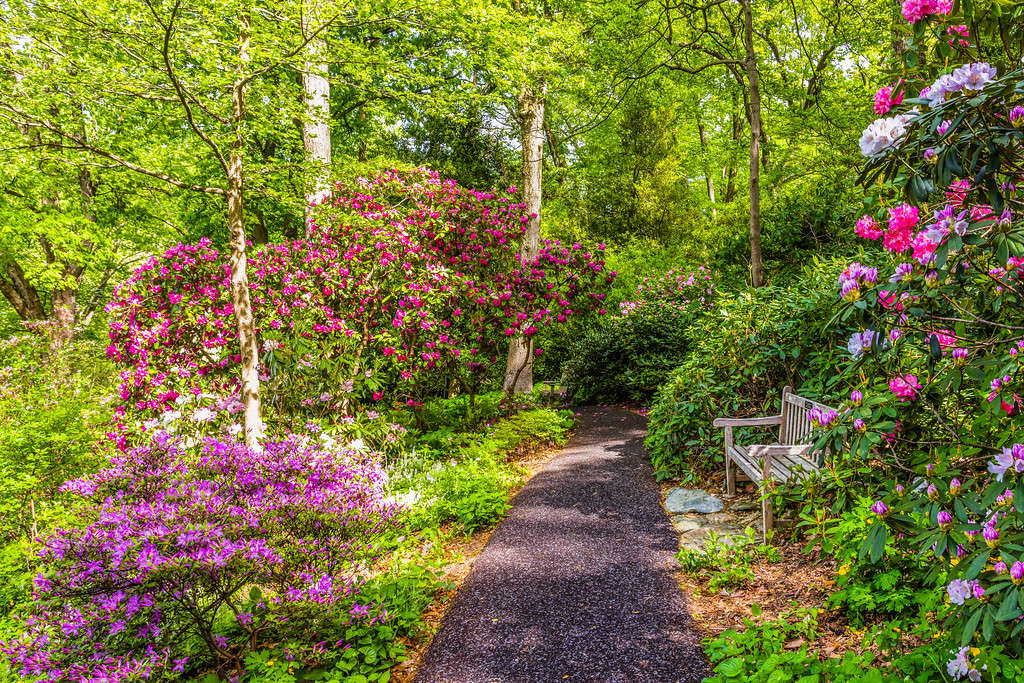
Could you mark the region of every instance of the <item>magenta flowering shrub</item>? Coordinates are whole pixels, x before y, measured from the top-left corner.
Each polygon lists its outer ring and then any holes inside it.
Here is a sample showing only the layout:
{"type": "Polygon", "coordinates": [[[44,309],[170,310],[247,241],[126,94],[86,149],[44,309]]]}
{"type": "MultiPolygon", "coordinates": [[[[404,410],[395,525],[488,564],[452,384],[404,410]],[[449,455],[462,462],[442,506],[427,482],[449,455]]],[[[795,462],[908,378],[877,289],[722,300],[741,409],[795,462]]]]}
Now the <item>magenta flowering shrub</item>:
{"type": "Polygon", "coordinates": [[[860,556],[880,561],[888,539],[903,554],[929,560],[927,577],[946,600],[951,639],[946,668],[953,680],[992,678],[1004,658],[1024,656],[1024,513],[1024,447],[1022,443],[1024,320],[1024,207],[1019,189],[1024,181],[1024,134],[1012,114],[1024,101],[1024,71],[1000,75],[1001,69],[977,58],[977,46],[960,27],[951,33],[953,5],[908,0],[901,5],[918,41],[933,41],[945,55],[960,53],[970,62],[929,75],[917,97],[882,103],[889,118],[874,122],[860,138],[861,150],[869,159],[860,180],[882,197],[882,207],[856,222],[857,235],[880,244],[890,263],[874,273],[854,263],[839,281],[840,319],[858,326],[847,346],[857,387],[819,443],[884,461],[895,481],[871,508],[876,518],[862,546],[860,556]]]}
{"type": "Polygon", "coordinates": [[[699,266],[696,271],[687,272],[684,268],[672,268],[657,278],[646,277],[637,287],[636,299],[619,303],[620,315],[625,316],[647,304],[684,308],[694,305],[701,309],[707,310],[714,306],[715,287],[707,266],[699,266]]]}
{"type": "MultiPolygon", "coordinates": [[[[602,251],[543,239],[537,258],[526,260],[519,254],[527,217],[510,196],[465,189],[424,170],[412,173],[389,172],[343,184],[320,206],[310,235],[302,240],[253,249],[250,258],[250,286],[261,349],[261,375],[271,407],[278,419],[333,414],[352,415],[358,406],[392,398],[415,405],[433,390],[448,389],[454,383],[472,393],[494,372],[512,336],[534,337],[541,328],[601,307],[607,282],[602,251]]],[[[107,307],[111,322],[109,355],[122,365],[122,419],[130,413],[149,420],[171,410],[181,395],[224,406],[236,403],[238,350],[232,324],[227,262],[207,240],[176,247],[142,265],[107,307]]]]}
{"type": "Polygon", "coordinates": [[[299,439],[266,443],[264,453],[251,452],[244,445],[211,439],[190,445],[159,431],[150,443],[121,454],[97,474],[67,483],[65,489],[85,500],[85,527],[59,531],[42,542],[42,570],[35,580],[35,612],[24,620],[24,634],[2,646],[22,676],[58,681],[100,680],[115,681],[175,675],[212,666],[221,674],[240,671],[245,653],[268,643],[296,641],[288,648],[296,658],[315,656],[318,645],[339,623],[359,618],[367,606],[351,604],[362,567],[375,558],[374,539],[389,526],[395,510],[380,498],[380,470],[352,451],[323,449],[299,439]]]}

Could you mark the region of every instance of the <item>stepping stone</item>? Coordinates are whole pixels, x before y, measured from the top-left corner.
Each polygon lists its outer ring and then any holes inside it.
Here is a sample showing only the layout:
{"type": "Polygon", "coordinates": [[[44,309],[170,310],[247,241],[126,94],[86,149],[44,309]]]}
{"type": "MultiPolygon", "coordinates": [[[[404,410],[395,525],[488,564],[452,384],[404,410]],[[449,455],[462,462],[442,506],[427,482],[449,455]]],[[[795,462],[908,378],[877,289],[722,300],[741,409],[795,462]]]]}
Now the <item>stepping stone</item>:
{"type": "Polygon", "coordinates": [[[684,533],[703,528],[705,526],[700,519],[694,517],[689,515],[679,515],[671,517],[674,525],[679,533],[684,533]]]}
{"type": "Polygon", "coordinates": [[[673,515],[691,512],[706,514],[720,512],[724,507],[721,499],[702,490],[696,489],[674,488],[669,490],[665,502],[666,510],[673,515]]]}

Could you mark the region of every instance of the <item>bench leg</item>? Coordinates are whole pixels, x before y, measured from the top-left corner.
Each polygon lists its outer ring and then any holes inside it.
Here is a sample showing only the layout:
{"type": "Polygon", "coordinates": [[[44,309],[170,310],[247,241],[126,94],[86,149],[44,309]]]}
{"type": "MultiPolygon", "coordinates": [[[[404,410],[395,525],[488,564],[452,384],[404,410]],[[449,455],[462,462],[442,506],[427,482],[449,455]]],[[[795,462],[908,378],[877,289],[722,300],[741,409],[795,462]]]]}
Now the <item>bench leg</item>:
{"type": "Polygon", "coordinates": [[[772,480],[771,473],[771,457],[766,453],[762,465],[763,482],[762,483],[763,488],[762,493],[763,497],[762,502],[763,532],[763,541],[767,544],[769,530],[774,529],[774,521],[772,503],[770,499],[767,495],[772,480]]]}
{"type": "Polygon", "coordinates": [[[730,455],[733,439],[732,427],[725,427],[724,441],[725,445],[726,488],[727,495],[735,495],[736,491],[736,466],[730,455]]]}
{"type": "Polygon", "coordinates": [[[771,499],[765,498],[762,502],[763,532],[763,541],[767,543],[769,529],[770,530],[774,528],[774,520],[771,499]]]}

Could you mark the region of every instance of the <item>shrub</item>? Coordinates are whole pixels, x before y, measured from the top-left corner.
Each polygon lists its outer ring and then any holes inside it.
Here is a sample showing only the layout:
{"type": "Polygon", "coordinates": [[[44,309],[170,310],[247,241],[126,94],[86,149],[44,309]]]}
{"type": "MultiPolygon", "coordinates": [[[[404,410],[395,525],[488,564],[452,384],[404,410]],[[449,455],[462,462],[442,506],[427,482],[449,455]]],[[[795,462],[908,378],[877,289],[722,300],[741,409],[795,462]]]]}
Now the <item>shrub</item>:
{"type": "MultiPolygon", "coordinates": [[[[900,112],[872,123],[860,138],[861,151],[869,159],[860,180],[878,191],[880,207],[857,222],[856,233],[869,240],[880,240],[889,260],[880,272],[852,263],[842,277],[840,317],[858,323],[848,346],[861,385],[819,443],[861,454],[876,454],[892,466],[893,481],[871,506],[873,515],[857,556],[872,563],[889,561],[888,547],[894,543],[899,559],[916,558],[922,565],[911,579],[931,584],[935,602],[949,601],[944,669],[954,680],[1019,676],[1019,660],[1024,652],[1024,524],[1024,446],[1019,439],[1024,317],[1024,228],[1019,191],[1024,160],[1024,70],[997,77],[997,69],[978,59],[972,42],[1001,35],[984,23],[979,36],[945,47],[945,17],[904,2],[903,13],[922,42],[937,38],[947,56],[959,50],[964,64],[947,68],[948,58],[928,67],[944,71],[915,98],[907,97],[900,112]]],[[[895,105],[885,88],[875,96],[885,113],[895,105]]],[[[1019,64],[1019,57],[1004,55],[1006,63],[1019,64]]],[[[982,8],[965,7],[957,10],[973,14],[982,8]]]]}
{"type": "MultiPolygon", "coordinates": [[[[771,286],[720,296],[714,312],[698,318],[687,330],[689,350],[684,360],[658,390],[650,415],[647,442],[658,478],[708,471],[722,460],[722,431],[711,426],[715,417],[772,412],[777,406],[782,386],[789,384],[803,395],[824,400],[835,391],[840,379],[831,369],[836,353],[827,313],[835,299],[832,276],[840,267],[838,263],[817,261],[804,269],[802,277],[787,287],[771,286]]],[[[752,429],[736,432],[739,439],[758,439],[758,433],[752,429]]]]}
{"type": "Polygon", "coordinates": [[[687,331],[697,316],[713,306],[714,292],[712,283],[704,268],[699,268],[695,274],[673,269],[658,278],[645,278],[638,286],[636,300],[620,302],[620,314],[609,318],[573,345],[570,360],[563,365],[569,390],[575,401],[583,403],[596,402],[637,401],[646,404],[671,371],[685,356],[689,345],[687,331]]]}
{"type": "MultiPolygon", "coordinates": [[[[388,172],[347,186],[339,182],[329,200],[319,209],[310,236],[290,243],[263,246],[250,254],[253,311],[261,348],[260,369],[269,398],[265,405],[281,420],[303,423],[309,416],[352,415],[359,404],[371,406],[387,397],[418,406],[425,397],[452,389],[472,394],[485,385],[512,337],[533,338],[540,329],[602,307],[602,288],[611,278],[604,274],[602,251],[543,239],[536,257],[524,262],[519,250],[527,218],[509,196],[467,190],[426,171],[411,173],[388,172]]],[[[121,400],[125,420],[153,418],[170,409],[181,394],[202,397],[210,404],[237,399],[239,353],[230,301],[228,264],[207,239],[195,245],[180,245],[140,266],[107,306],[111,322],[109,355],[122,366],[121,400]]]]}
{"type": "Polygon", "coordinates": [[[161,432],[148,444],[117,456],[98,474],[70,482],[64,487],[87,501],[84,527],[59,530],[43,542],[41,573],[36,578],[36,604],[21,636],[3,645],[24,676],[43,676],[55,680],[130,680],[142,675],[183,673],[213,666],[222,676],[239,669],[245,656],[265,642],[294,641],[292,656],[310,655],[316,647],[308,633],[358,618],[367,611],[347,600],[358,586],[358,567],[374,557],[374,538],[387,528],[395,511],[381,500],[376,488],[377,470],[354,452],[321,450],[293,440],[266,444],[264,453],[210,439],[190,446],[161,432]]]}

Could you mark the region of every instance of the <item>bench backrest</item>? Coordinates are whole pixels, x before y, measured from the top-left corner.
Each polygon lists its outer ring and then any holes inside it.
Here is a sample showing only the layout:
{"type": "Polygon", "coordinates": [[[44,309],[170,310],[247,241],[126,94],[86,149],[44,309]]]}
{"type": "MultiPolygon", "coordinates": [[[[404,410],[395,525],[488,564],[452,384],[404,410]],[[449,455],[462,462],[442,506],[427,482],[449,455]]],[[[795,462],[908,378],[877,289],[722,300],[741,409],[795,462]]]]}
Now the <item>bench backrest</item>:
{"type": "Polygon", "coordinates": [[[834,410],[828,406],[800,396],[792,392],[791,387],[787,386],[783,389],[781,411],[781,419],[779,435],[779,444],[784,445],[796,445],[810,443],[809,436],[813,427],[807,416],[811,409],[816,407],[822,410],[834,410]]]}

